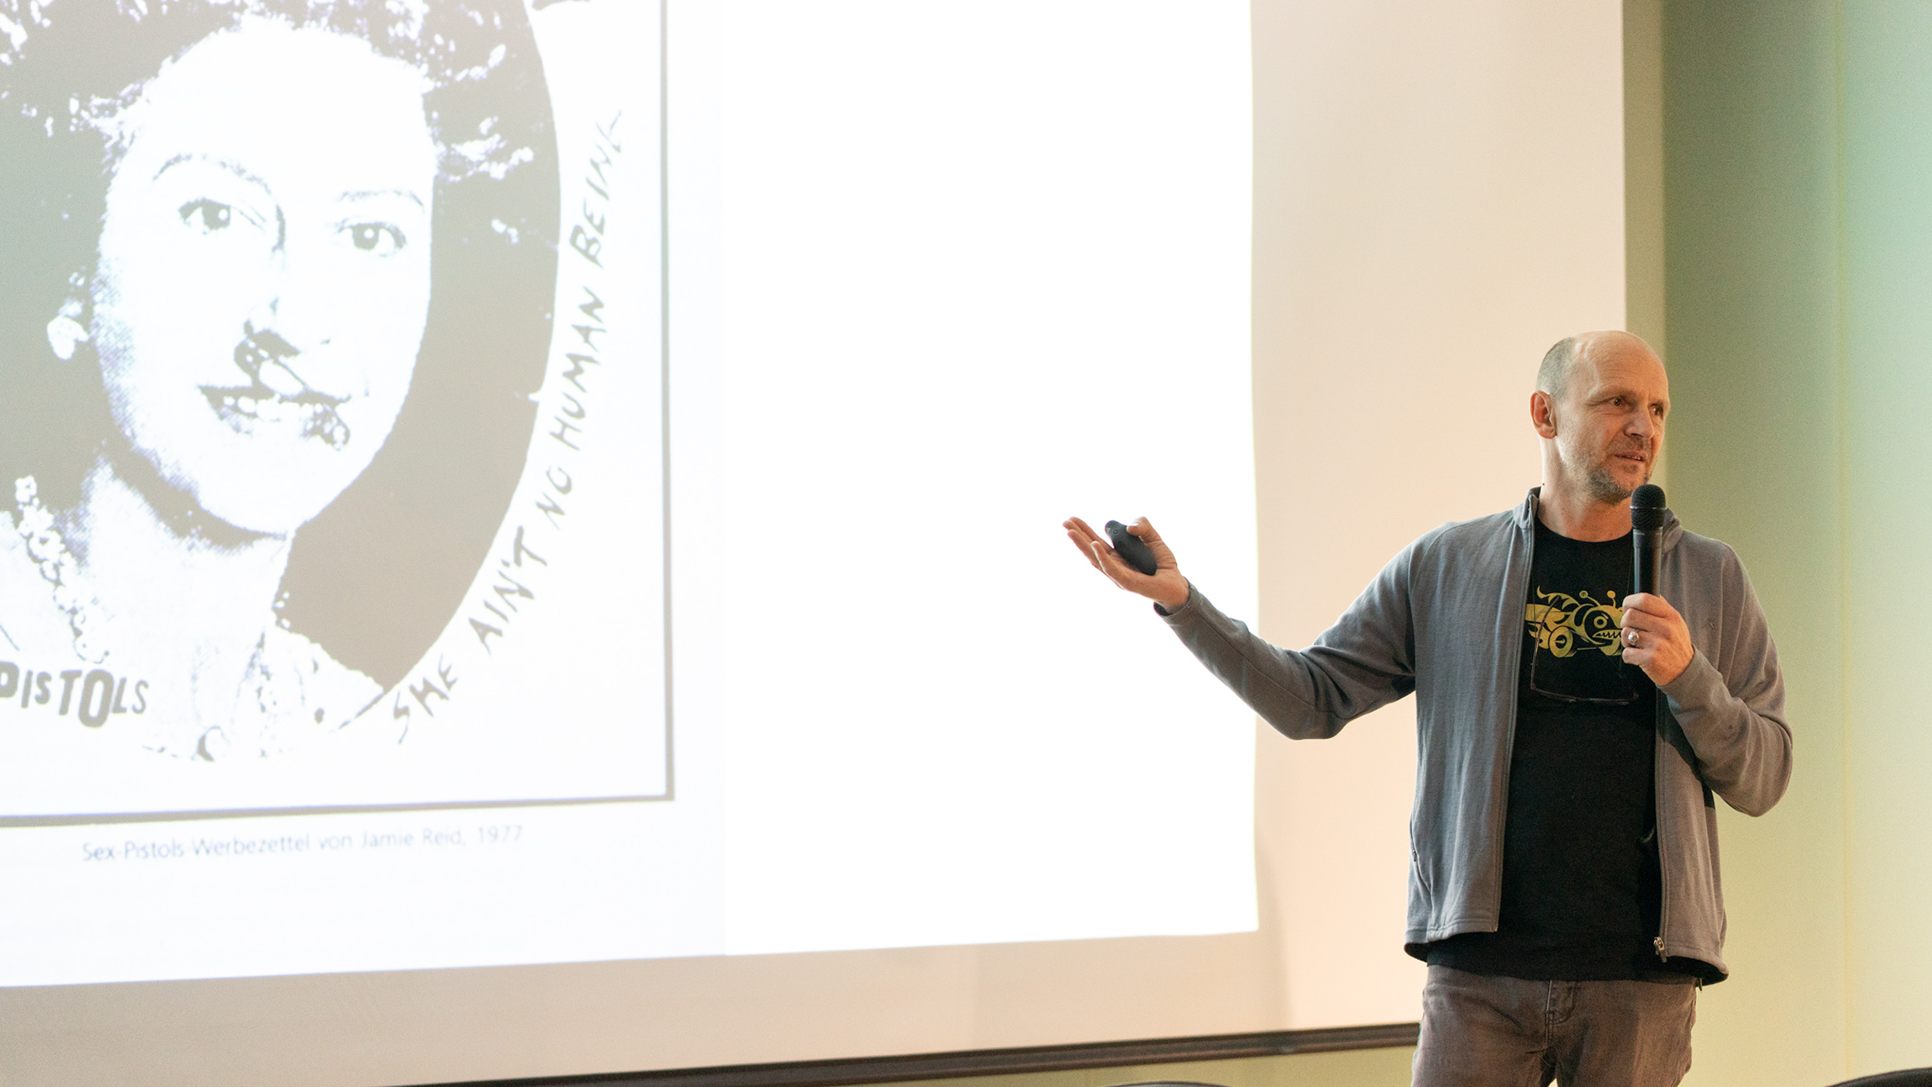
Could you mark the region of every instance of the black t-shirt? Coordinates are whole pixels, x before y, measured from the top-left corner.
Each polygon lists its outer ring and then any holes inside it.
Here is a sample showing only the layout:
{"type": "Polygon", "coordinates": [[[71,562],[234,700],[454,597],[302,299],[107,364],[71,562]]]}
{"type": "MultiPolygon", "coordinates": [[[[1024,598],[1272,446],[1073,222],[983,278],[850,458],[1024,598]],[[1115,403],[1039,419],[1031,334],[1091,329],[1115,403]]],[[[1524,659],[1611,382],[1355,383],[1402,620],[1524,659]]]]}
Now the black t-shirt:
{"type": "Polygon", "coordinates": [[[1427,962],[1473,972],[1541,980],[1672,979],[1696,971],[1689,961],[1659,962],[1653,943],[1660,930],[1661,882],[1655,830],[1655,687],[1640,669],[1621,662],[1621,601],[1632,582],[1631,537],[1587,543],[1562,537],[1538,522],[1526,610],[1505,825],[1500,924],[1496,933],[1465,933],[1428,946],[1427,962]]]}

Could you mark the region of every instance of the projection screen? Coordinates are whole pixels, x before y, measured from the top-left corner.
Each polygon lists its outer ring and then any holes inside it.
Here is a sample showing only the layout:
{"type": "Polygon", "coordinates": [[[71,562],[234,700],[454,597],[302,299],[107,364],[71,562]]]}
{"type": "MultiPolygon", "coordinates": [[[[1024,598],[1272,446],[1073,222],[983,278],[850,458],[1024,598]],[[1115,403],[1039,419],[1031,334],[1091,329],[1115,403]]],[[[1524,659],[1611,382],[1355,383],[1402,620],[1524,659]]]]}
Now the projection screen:
{"type": "MultiPolygon", "coordinates": [[[[1249,6],[1089,0],[662,4],[613,0],[0,0],[0,166],[6,233],[0,559],[0,871],[14,892],[0,897],[0,1078],[10,1082],[415,1083],[1141,1038],[1412,1018],[1413,993],[1391,933],[1360,923],[1330,943],[1344,963],[1288,974],[1281,875],[1266,843],[1257,898],[1255,781],[1281,778],[1249,712],[1204,674],[1143,603],[1111,589],[1066,544],[1060,519],[1153,516],[1195,580],[1230,614],[1257,613],[1256,488],[1250,337],[1252,102],[1249,6]],[[1306,993],[1361,978],[1373,991],[1324,1006],[1306,993]]],[[[1407,767],[1298,787],[1298,815],[1407,767]]],[[[1293,854],[1312,876],[1360,837],[1293,854]]]]}

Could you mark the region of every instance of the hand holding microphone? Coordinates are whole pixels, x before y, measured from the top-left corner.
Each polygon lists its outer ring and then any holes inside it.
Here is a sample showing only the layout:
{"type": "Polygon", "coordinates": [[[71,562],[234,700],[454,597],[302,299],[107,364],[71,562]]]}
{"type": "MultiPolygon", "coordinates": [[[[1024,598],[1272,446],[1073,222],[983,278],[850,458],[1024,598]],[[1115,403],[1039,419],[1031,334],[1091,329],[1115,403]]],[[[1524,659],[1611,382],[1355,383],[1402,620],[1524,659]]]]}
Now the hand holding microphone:
{"type": "Polygon", "coordinates": [[[1663,686],[1680,676],[1695,654],[1686,622],[1670,603],[1657,595],[1663,531],[1667,513],[1663,489],[1647,483],[1634,490],[1631,499],[1634,591],[1625,598],[1622,623],[1623,661],[1641,668],[1657,686],[1663,686]]]}

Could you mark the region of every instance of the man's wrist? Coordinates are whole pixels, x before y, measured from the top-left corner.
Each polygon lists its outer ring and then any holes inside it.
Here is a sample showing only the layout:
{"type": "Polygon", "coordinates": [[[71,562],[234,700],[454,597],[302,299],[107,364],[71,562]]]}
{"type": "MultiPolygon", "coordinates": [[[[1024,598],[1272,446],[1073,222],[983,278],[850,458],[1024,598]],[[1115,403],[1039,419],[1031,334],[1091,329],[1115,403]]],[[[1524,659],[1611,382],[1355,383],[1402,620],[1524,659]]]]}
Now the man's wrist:
{"type": "Polygon", "coordinates": [[[1154,602],[1158,610],[1164,615],[1171,615],[1183,609],[1191,598],[1191,583],[1184,583],[1183,590],[1177,599],[1156,598],[1154,602]]]}

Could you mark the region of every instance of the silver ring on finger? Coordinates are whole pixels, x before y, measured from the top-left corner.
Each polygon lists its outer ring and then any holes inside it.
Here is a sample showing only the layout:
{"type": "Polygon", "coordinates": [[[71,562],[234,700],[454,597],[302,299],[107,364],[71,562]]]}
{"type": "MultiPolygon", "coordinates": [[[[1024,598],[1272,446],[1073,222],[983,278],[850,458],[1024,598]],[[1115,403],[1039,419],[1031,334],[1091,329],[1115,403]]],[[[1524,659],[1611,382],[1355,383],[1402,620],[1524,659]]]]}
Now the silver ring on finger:
{"type": "Polygon", "coordinates": [[[1636,630],[1627,631],[1629,645],[1633,648],[1639,646],[1639,634],[1636,630]]]}

